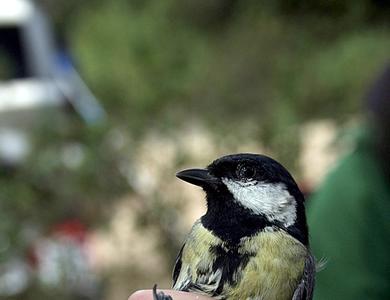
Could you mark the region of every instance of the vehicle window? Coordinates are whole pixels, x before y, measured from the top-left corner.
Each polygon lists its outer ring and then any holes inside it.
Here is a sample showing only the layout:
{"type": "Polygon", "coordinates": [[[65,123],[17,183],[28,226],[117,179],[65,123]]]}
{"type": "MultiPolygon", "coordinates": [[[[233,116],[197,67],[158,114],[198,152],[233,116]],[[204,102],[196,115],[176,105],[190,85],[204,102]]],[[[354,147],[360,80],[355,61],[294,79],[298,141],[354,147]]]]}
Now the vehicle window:
{"type": "Polygon", "coordinates": [[[28,76],[25,55],[22,42],[20,28],[16,27],[1,27],[0,30],[0,81],[19,78],[23,78],[28,76]]]}

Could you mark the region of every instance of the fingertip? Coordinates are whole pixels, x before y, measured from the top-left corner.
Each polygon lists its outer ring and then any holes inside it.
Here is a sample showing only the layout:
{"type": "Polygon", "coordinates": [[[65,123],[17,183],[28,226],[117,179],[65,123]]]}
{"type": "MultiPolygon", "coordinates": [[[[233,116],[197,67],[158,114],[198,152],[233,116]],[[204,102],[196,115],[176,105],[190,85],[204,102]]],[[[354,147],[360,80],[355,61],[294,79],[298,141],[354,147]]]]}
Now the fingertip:
{"type": "MultiPolygon", "coordinates": [[[[159,290],[160,293],[161,291],[165,293],[165,295],[169,295],[175,300],[212,300],[212,298],[202,295],[194,293],[190,293],[186,292],[163,289],[164,290],[159,290]]],[[[140,290],[135,292],[127,299],[130,300],[153,300],[153,291],[151,290],[140,290]]]]}
{"type": "Polygon", "coordinates": [[[152,299],[151,296],[151,290],[140,290],[135,292],[127,299],[130,300],[148,300],[152,299]]]}

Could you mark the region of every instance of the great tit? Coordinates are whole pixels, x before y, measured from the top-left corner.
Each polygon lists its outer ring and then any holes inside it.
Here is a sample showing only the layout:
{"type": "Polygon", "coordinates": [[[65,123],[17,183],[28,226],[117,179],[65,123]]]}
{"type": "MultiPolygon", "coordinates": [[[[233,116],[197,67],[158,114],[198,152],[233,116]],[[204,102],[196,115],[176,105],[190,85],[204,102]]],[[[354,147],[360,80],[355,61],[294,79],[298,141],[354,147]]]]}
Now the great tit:
{"type": "MultiPolygon", "coordinates": [[[[245,153],[224,156],[214,161],[205,169],[189,169],[176,173],[178,178],[192,184],[202,187],[206,194],[207,212],[194,225],[178,255],[173,273],[173,289],[204,294],[217,299],[236,300],[312,300],[315,277],[315,261],[309,250],[308,231],[305,214],[304,197],[291,175],[280,163],[269,157],[262,155],[245,153]]],[[[155,300],[167,300],[172,298],[154,288],[153,295],[155,300]]]]}

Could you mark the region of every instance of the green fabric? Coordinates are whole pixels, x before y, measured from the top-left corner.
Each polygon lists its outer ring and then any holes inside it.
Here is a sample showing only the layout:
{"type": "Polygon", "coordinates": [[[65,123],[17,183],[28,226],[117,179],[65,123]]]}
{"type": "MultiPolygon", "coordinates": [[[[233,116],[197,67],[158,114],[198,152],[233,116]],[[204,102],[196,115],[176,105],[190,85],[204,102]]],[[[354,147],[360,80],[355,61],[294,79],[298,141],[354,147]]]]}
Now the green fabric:
{"type": "Polygon", "coordinates": [[[388,182],[383,176],[379,163],[374,156],[367,138],[362,140],[354,151],[341,160],[336,168],[328,176],[321,188],[309,199],[308,218],[311,237],[311,247],[317,259],[323,257],[327,259],[326,267],[317,274],[317,280],[314,300],[353,299],[390,299],[390,206],[390,190],[388,182]]]}

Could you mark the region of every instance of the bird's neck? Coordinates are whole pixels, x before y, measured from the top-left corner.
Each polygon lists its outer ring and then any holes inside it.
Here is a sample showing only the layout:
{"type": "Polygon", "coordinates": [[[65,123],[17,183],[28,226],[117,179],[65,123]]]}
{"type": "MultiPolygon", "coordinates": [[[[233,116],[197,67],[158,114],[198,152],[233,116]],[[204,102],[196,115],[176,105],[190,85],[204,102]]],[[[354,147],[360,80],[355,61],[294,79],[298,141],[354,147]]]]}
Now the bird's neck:
{"type": "Polygon", "coordinates": [[[208,199],[208,208],[206,214],[201,219],[203,226],[212,232],[224,241],[233,244],[237,244],[242,237],[251,236],[262,230],[266,227],[273,225],[263,216],[254,214],[249,210],[241,206],[230,199],[224,199],[224,197],[217,198],[208,199]]]}
{"type": "Polygon", "coordinates": [[[299,222],[286,228],[281,224],[277,222],[271,222],[264,215],[255,214],[251,211],[228,198],[229,196],[223,196],[219,195],[207,199],[208,207],[206,214],[201,219],[202,225],[224,241],[230,244],[238,244],[241,238],[254,235],[268,227],[272,227],[285,231],[305,245],[308,245],[308,237],[307,228],[304,211],[303,214],[298,214],[299,222]]]}

